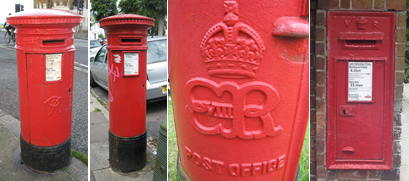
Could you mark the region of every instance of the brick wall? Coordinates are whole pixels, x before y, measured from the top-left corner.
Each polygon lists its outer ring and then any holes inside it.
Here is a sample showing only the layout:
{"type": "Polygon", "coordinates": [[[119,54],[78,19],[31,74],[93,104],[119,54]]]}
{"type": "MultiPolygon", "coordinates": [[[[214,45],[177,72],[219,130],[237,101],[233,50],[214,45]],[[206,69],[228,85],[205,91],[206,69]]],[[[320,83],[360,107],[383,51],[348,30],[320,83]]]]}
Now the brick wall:
{"type": "Polygon", "coordinates": [[[405,0],[311,0],[310,8],[311,24],[311,39],[310,58],[311,65],[310,88],[310,119],[311,123],[310,136],[310,174],[311,181],[322,180],[399,180],[401,160],[401,122],[402,100],[405,57],[406,23],[406,4],[405,0]],[[395,96],[393,134],[394,140],[393,147],[392,170],[388,171],[372,170],[326,170],[326,147],[327,113],[326,99],[327,67],[327,31],[326,33],[327,11],[337,10],[350,11],[354,10],[377,11],[389,11],[396,12],[397,22],[395,45],[396,45],[395,54],[396,63],[395,68],[395,96]]]}
{"type": "Polygon", "coordinates": [[[315,102],[316,98],[315,97],[316,73],[315,70],[316,66],[315,47],[315,30],[316,18],[317,0],[311,0],[310,5],[310,68],[310,123],[310,180],[312,181],[316,181],[316,145],[315,141],[316,139],[316,121],[315,102]]]}

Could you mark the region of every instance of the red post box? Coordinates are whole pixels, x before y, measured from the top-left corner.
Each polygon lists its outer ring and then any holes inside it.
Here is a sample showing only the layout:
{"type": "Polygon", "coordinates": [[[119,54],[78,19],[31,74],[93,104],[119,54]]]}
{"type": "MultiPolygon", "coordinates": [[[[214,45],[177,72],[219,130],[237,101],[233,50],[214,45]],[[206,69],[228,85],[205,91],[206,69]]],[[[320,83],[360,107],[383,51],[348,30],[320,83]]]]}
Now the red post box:
{"type": "Polygon", "coordinates": [[[394,59],[395,39],[395,12],[348,12],[328,12],[328,76],[328,126],[327,149],[327,169],[363,169],[390,170],[392,157],[392,139],[394,88],[394,77],[395,63],[394,59]]]}
{"type": "Polygon", "coordinates": [[[299,16],[308,14],[305,9],[307,1],[265,1],[261,0],[247,1],[188,1],[176,0],[169,4],[169,42],[170,82],[180,161],[178,169],[180,178],[197,181],[220,180],[282,180],[287,181],[295,179],[304,137],[308,121],[309,83],[308,39],[309,23],[299,16]]]}
{"type": "Polygon", "coordinates": [[[109,138],[109,161],[112,169],[123,172],[130,172],[142,169],[146,164],[146,83],[147,77],[146,73],[147,59],[147,52],[148,48],[147,43],[147,30],[154,26],[154,19],[139,15],[123,14],[108,17],[100,20],[100,27],[105,29],[107,34],[108,42],[107,48],[108,52],[108,68],[110,121],[109,138]]]}
{"type": "Polygon", "coordinates": [[[52,10],[45,9],[22,12],[7,18],[7,22],[12,26],[16,28],[16,42],[19,90],[21,133],[20,139],[22,160],[29,168],[40,171],[52,171],[60,169],[68,165],[70,157],[70,147],[72,108],[73,72],[75,48],[73,42],[73,28],[82,22],[82,16],[64,11],[52,10]]]}

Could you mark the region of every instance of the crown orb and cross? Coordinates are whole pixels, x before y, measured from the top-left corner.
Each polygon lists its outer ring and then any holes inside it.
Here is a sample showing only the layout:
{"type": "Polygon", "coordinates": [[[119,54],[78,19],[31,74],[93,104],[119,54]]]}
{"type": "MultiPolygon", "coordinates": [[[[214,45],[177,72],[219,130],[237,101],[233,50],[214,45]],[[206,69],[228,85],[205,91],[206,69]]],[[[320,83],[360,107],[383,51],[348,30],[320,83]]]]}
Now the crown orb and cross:
{"type": "Polygon", "coordinates": [[[263,53],[265,48],[262,40],[256,31],[248,25],[239,22],[238,11],[238,3],[234,1],[225,1],[224,6],[225,11],[223,21],[216,24],[207,32],[201,43],[201,50],[209,75],[212,76],[224,78],[254,78],[257,71],[263,58],[263,53]]]}

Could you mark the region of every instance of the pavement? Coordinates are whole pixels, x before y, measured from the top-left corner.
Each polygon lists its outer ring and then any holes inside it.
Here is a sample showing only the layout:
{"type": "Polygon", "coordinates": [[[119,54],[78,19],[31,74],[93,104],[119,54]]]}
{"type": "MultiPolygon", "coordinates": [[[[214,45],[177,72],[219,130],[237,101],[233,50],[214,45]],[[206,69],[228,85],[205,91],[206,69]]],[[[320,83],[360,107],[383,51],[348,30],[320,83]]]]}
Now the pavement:
{"type": "MultiPolygon", "coordinates": [[[[104,99],[98,96],[98,94],[91,89],[89,108],[90,114],[90,171],[91,169],[90,178],[91,181],[103,181],[118,180],[125,181],[129,180],[136,181],[151,181],[153,178],[153,170],[155,162],[157,150],[157,143],[161,121],[167,117],[166,114],[162,115],[163,119],[158,119],[158,121],[147,121],[147,159],[146,166],[142,170],[125,174],[116,172],[111,169],[109,165],[109,144],[108,140],[109,120],[109,111],[104,108],[98,101],[104,101],[104,99]]],[[[147,112],[147,120],[151,117],[147,112]]],[[[146,109],[150,109],[148,105],[146,109]]],[[[166,110],[166,103],[165,105],[165,112],[166,110]]]]}
{"type": "Polygon", "coordinates": [[[403,180],[409,180],[409,83],[405,83],[407,84],[404,84],[403,97],[403,103],[401,119],[402,124],[401,128],[402,132],[401,137],[401,158],[400,163],[401,161],[400,175],[400,179],[403,180]]]}
{"type": "Polygon", "coordinates": [[[20,121],[11,115],[0,109],[0,176],[0,180],[9,181],[56,181],[54,180],[63,181],[73,181],[77,180],[82,181],[88,181],[88,166],[83,163],[78,159],[73,156],[66,171],[61,170],[50,173],[42,173],[36,172],[31,170],[21,162],[20,149],[20,121]]]}
{"type": "MultiPolygon", "coordinates": [[[[72,114],[72,132],[71,134],[72,148],[83,153],[88,155],[88,80],[88,41],[86,40],[75,39],[74,44],[76,48],[74,59],[74,76],[72,114]]],[[[18,90],[18,79],[17,62],[16,51],[13,44],[6,44],[2,38],[4,37],[4,32],[0,31],[0,70],[1,74],[0,79],[0,109],[1,109],[16,119],[20,119],[19,95],[18,90]]]]}

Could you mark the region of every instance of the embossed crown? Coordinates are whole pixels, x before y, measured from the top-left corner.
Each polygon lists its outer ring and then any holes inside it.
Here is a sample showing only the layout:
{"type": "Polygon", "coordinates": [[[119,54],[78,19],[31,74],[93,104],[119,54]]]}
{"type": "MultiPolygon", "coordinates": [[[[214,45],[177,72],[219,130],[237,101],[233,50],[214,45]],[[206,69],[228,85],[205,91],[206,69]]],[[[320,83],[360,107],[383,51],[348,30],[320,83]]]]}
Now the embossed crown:
{"type": "Polygon", "coordinates": [[[238,4],[234,1],[225,1],[224,5],[225,9],[224,18],[222,22],[216,24],[207,32],[200,45],[202,54],[209,74],[211,76],[226,78],[250,78],[255,77],[255,75],[261,62],[265,48],[262,40],[255,30],[245,24],[238,22],[238,4]]]}
{"type": "Polygon", "coordinates": [[[365,17],[360,17],[360,18],[356,20],[357,25],[358,29],[365,29],[365,27],[367,23],[367,19],[363,18],[365,17]]]}

